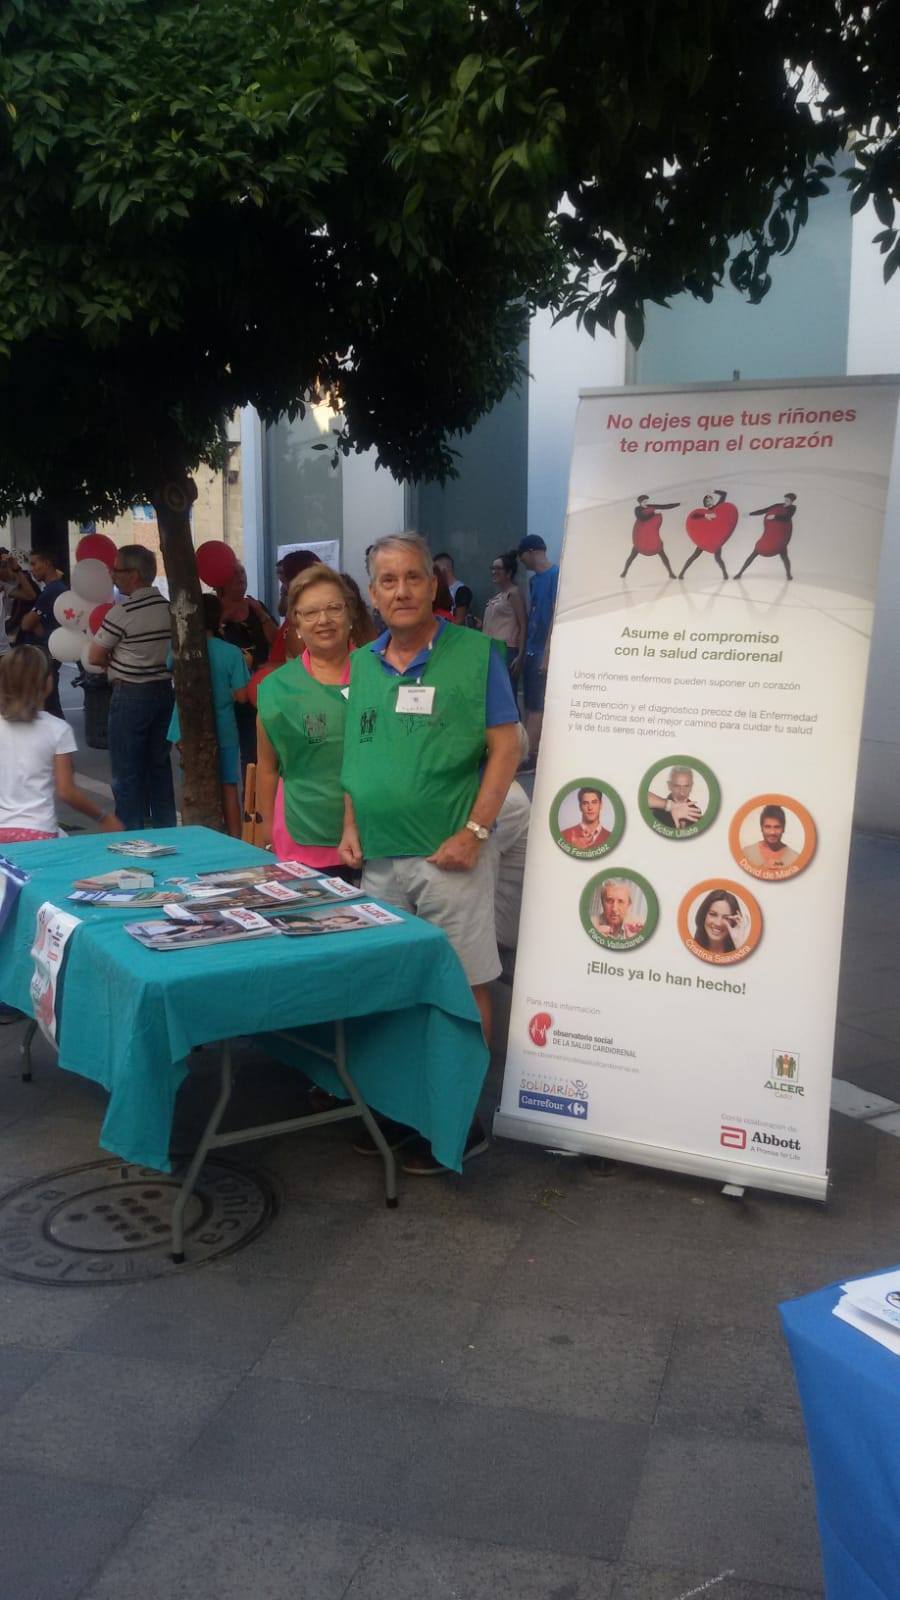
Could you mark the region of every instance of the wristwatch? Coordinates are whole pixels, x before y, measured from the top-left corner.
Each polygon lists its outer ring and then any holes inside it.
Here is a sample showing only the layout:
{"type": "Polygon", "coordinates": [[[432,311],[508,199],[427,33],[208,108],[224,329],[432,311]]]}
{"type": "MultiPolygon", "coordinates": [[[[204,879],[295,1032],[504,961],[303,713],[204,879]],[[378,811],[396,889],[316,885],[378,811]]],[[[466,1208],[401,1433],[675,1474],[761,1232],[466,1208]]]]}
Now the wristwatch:
{"type": "Polygon", "coordinates": [[[482,842],[486,841],[489,837],[489,830],[473,819],[469,818],[464,826],[470,831],[482,842]]]}

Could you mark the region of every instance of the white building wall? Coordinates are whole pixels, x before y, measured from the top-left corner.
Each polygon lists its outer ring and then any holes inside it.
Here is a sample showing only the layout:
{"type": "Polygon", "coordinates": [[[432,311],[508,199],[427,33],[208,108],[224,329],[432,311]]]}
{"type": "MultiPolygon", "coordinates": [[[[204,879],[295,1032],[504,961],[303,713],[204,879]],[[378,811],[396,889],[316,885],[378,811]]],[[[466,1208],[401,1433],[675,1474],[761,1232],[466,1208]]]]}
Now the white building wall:
{"type": "Polygon", "coordinates": [[[365,596],[368,583],[365,566],[365,552],[368,546],[384,534],[402,532],[405,526],[404,489],[386,469],[376,469],[373,450],[341,459],[343,502],[342,566],[360,585],[365,596]]]}
{"type": "MultiPolygon", "coordinates": [[[[865,711],[856,804],[857,825],[873,831],[900,833],[900,444],[895,440],[865,711]]],[[[847,358],[848,375],[900,373],[900,277],[884,285],[882,256],[870,240],[881,227],[870,206],[853,218],[850,306],[847,358]]]]}
{"type": "Polygon", "coordinates": [[[570,318],[554,325],[550,312],[539,312],[531,322],[529,354],[528,479],[527,531],[544,537],[553,560],[559,556],[565,522],[571,453],[579,389],[625,384],[626,344],[624,334],[616,339],[601,331],[593,339],[570,318]]]}

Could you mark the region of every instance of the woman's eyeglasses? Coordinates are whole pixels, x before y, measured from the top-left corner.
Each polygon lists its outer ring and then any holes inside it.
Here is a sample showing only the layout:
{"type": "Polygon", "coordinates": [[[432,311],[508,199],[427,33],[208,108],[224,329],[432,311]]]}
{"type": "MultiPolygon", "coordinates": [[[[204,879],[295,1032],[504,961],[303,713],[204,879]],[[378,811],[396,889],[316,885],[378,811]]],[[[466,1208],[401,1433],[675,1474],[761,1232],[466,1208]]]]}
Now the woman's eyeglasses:
{"type": "Polygon", "coordinates": [[[345,602],[333,601],[321,607],[295,611],[295,616],[302,624],[309,625],[313,623],[320,617],[324,617],[328,620],[337,620],[346,612],[345,602]]]}

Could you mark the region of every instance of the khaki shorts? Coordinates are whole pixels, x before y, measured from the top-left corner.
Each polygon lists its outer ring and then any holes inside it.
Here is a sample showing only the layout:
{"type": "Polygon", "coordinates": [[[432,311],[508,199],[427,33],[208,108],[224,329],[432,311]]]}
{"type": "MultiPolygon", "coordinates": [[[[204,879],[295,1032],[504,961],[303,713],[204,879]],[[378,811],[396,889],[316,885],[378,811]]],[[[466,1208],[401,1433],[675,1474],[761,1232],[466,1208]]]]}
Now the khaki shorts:
{"type": "Polygon", "coordinates": [[[392,904],[442,928],[458,956],[470,984],[474,986],[489,982],[498,977],[502,969],[498,954],[494,920],[494,843],[491,839],[481,846],[475,866],[467,872],[446,872],[420,857],[377,858],[366,862],[361,885],[365,894],[392,904]]]}

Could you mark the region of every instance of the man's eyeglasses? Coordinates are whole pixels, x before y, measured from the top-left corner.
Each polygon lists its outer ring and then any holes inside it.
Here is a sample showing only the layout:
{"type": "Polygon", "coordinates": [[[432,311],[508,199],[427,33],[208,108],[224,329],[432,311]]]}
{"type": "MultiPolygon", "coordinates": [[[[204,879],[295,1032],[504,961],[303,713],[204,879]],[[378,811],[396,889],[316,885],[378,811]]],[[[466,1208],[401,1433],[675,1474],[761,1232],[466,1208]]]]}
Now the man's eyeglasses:
{"type": "Polygon", "coordinates": [[[337,620],[345,613],[346,609],[345,603],[341,601],[332,601],[321,607],[295,611],[295,615],[300,622],[307,625],[314,623],[320,617],[324,617],[329,620],[337,620]]]}

